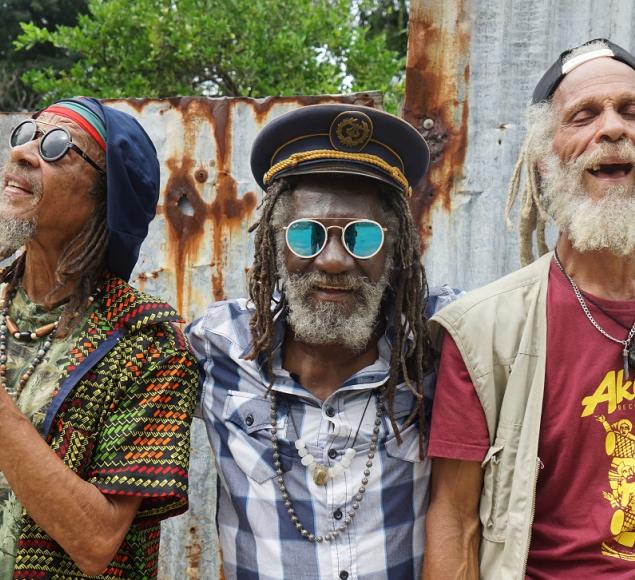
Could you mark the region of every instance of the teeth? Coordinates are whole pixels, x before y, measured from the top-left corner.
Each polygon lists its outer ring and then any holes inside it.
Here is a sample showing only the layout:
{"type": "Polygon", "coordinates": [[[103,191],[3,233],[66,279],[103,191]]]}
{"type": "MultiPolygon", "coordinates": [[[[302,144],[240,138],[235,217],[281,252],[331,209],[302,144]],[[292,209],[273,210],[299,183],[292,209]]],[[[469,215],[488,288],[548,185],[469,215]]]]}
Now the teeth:
{"type": "Polygon", "coordinates": [[[20,187],[20,186],[17,182],[13,181],[8,181],[7,184],[7,186],[12,187],[20,187]]]}

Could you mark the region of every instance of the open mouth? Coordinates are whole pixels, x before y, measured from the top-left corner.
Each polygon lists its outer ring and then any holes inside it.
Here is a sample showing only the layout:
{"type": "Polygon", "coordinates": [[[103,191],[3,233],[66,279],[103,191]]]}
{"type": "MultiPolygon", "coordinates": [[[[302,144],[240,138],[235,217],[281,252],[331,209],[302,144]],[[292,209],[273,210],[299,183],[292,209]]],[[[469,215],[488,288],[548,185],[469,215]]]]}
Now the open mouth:
{"type": "Polygon", "coordinates": [[[33,193],[29,184],[26,180],[13,176],[6,176],[5,181],[5,185],[4,192],[10,195],[23,196],[32,196],[33,193]]]}
{"type": "Polygon", "coordinates": [[[615,163],[609,162],[599,164],[588,170],[594,177],[601,179],[620,179],[626,177],[633,169],[633,164],[626,162],[621,162],[615,163]]]}

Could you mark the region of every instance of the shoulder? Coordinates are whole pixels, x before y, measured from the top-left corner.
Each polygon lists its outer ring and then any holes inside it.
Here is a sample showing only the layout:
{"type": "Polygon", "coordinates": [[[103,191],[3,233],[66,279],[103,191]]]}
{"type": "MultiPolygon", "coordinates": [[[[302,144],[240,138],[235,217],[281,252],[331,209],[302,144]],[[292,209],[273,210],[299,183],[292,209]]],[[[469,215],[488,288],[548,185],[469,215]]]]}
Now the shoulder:
{"type": "Polygon", "coordinates": [[[481,313],[485,311],[495,314],[501,302],[516,299],[523,303],[533,301],[540,290],[545,288],[552,254],[548,253],[534,262],[495,281],[480,288],[468,292],[449,305],[440,312],[437,311],[432,319],[434,323],[442,320],[450,322],[455,321],[475,311],[481,313]]]}
{"type": "Polygon", "coordinates": [[[233,349],[242,354],[250,348],[251,340],[250,322],[253,315],[253,310],[247,299],[242,298],[217,302],[209,306],[205,313],[200,317],[192,322],[186,329],[186,334],[191,342],[198,357],[203,359],[205,354],[209,354],[210,349],[228,352],[233,349]]]}
{"type": "Polygon", "coordinates": [[[98,324],[107,325],[121,336],[120,341],[141,349],[152,348],[166,355],[180,352],[189,353],[191,349],[179,325],[184,322],[173,307],[163,300],[138,290],[122,279],[115,277],[106,279],[101,300],[97,310],[98,324]]]}
{"type": "Polygon", "coordinates": [[[428,319],[437,312],[446,306],[452,303],[465,294],[465,292],[455,288],[453,288],[446,284],[432,287],[429,290],[428,297],[425,308],[425,315],[428,319]]]}

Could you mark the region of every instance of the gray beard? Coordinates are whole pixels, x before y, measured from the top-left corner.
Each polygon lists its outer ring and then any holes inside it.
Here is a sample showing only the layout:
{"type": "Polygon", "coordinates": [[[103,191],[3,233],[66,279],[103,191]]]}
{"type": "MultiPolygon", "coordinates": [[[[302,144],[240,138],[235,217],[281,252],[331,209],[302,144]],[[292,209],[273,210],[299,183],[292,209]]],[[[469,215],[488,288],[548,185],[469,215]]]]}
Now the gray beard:
{"type": "Polygon", "coordinates": [[[366,348],[377,324],[383,296],[388,285],[388,274],[391,270],[391,260],[387,259],[385,270],[378,282],[374,284],[365,277],[351,274],[329,275],[319,272],[289,275],[285,265],[279,264],[280,274],[288,305],[287,322],[299,341],[309,344],[338,344],[356,352],[361,352],[366,348]],[[317,284],[324,284],[349,288],[353,289],[358,298],[350,311],[341,304],[325,301],[315,301],[310,299],[310,294],[317,284]]]}
{"type": "Polygon", "coordinates": [[[36,226],[35,219],[31,218],[29,219],[9,218],[2,216],[2,207],[0,204],[0,259],[4,259],[26,244],[33,236],[36,230],[36,226]]]}
{"type": "Polygon", "coordinates": [[[635,226],[633,220],[635,213],[635,191],[631,188],[620,185],[607,187],[600,199],[594,200],[586,190],[583,181],[584,172],[598,161],[610,155],[615,155],[635,165],[635,147],[625,141],[618,145],[607,143],[603,144],[590,155],[582,156],[570,163],[562,164],[557,156],[550,151],[543,156],[542,190],[546,211],[563,233],[564,231],[574,247],[581,252],[607,250],[618,256],[626,256],[635,251],[635,226]]]}

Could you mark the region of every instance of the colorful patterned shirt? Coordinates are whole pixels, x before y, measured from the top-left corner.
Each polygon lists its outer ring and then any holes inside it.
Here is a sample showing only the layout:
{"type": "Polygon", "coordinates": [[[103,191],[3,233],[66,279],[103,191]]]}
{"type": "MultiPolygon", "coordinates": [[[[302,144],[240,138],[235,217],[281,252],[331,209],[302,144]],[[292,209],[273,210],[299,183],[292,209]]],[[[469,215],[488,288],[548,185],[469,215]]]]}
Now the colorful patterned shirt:
{"type": "MultiPolygon", "coordinates": [[[[180,320],[171,307],[135,290],[121,279],[111,277],[105,283],[75,342],[59,363],[61,371],[40,428],[42,435],[66,465],[105,494],[137,495],[144,498],[134,521],[114,559],[100,578],[108,580],[127,578],[136,580],[156,578],[161,519],[187,510],[187,473],[189,457],[189,429],[198,383],[198,370],[188,344],[175,323],[180,320]]],[[[19,522],[20,527],[13,578],[86,578],[59,545],[46,534],[24,511],[19,522]]]]}
{"type": "MultiPolygon", "coordinates": [[[[415,423],[401,432],[403,443],[399,445],[385,412],[382,416],[379,443],[362,503],[351,525],[332,543],[311,544],[299,535],[284,506],[273,463],[271,440],[270,398],[266,396],[268,382],[262,362],[246,360],[251,340],[249,321],[252,315],[245,299],[217,303],[187,329],[192,345],[206,372],[201,407],[220,476],[217,518],[225,575],[229,579],[278,580],[283,578],[365,580],[385,579],[404,580],[420,577],[424,545],[424,522],[430,467],[428,460],[419,458],[419,434],[415,423]]],[[[343,523],[361,484],[376,415],[379,388],[387,382],[391,347],[385,335],[378,341],[379,359],[348,379],[323,402],[303,387],[281,366],[281,347],[284,336],[284,320],[280,316],[275,323],[273,388],[278,398],[277,429],[284,481],[299,518],[310,533],[325,535],[343,523]],[[332,466],[350,446],[357,452],[349,468],[322,486],[316,485],[306,467],[302,465],[294,444],[299,437],[306,442],[308,451],[322,464],[332,466]]],[[[402,383],[395,394],[394,414],[401,427],[415,405],[413,394],[402,383]]],[[[432,296],[429,305],[430,312],[453,299],[456,294],[446,287],[432,296]]],[[[426,398],[432,395],[433,374],[426,379],[426,398]]]]}

